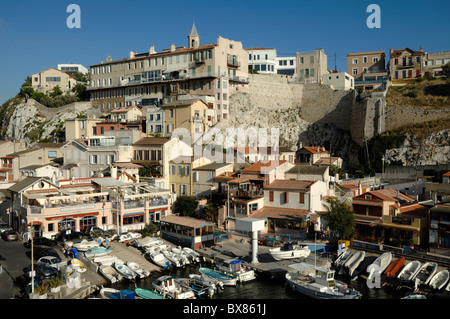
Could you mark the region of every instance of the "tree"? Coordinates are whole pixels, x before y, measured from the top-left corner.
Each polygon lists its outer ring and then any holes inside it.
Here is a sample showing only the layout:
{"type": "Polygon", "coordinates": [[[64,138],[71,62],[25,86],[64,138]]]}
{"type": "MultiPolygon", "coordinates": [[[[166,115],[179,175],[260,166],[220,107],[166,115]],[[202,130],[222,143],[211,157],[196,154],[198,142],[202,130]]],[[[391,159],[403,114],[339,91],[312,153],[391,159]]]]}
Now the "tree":
{"type": "Polygon", "coordinates": [[[188,196],[184,195],[186,196],[179,196],[175,202],[174,203],[174,211],[173,209],[174,214],[178,214],[182,216],[190,216],[194,217],[198,202],[195,198],[194,196],[188,196]]]}
{"type": "Polygon", "coordinates": [[[337,234],[338,233],[340,238],[349,239],[353,236],[355,223],[354,220],[354,212],[346,203],[334,198],[329,198],[331,199],[327,199],[327,213],[324,217],[328,222],[331,231],[337,234]]]}
{"type": "Polygon", "coordinates": [[[202,218],[207,221],[216,222],[217,220],[217,214],[218,210],[217,209],[213,204],[209,204],[203,208],[203,211],[202,218]]]}

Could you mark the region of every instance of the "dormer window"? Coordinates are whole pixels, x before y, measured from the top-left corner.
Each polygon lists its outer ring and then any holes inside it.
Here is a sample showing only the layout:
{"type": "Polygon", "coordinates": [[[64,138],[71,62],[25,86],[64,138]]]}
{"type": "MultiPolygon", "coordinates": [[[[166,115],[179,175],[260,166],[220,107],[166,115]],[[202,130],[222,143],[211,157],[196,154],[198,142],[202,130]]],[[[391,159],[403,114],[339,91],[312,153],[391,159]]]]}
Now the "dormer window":
{"type": "Polygon", "coordinates": [[[365,195],[365,199],[372,199],[372,196],[370,195],[365,195]]]}

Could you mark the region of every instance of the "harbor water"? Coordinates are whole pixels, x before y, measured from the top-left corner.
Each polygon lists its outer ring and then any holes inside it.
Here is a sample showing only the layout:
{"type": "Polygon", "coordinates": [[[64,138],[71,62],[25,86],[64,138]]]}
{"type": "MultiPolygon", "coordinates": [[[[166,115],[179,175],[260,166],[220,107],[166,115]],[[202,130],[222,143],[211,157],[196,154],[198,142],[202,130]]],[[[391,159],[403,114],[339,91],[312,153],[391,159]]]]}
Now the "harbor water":
{"type": "MultiPolygon", "coordinates": [[[[225,285],[224,289],[214,295],[211,299],[242,299],[246,300],[257,299],[310,299],[310,298],[292,290],[285,282],[284,278],[267,278],[258,275],[257,279],[249,282],[239,283],[234,287],[225,285]]],[[[413,289],[404,287],[400,289],[393,286],[387,285],[380,288],[369,288],[365,279],[361,278],[353,280],[345,276],[336,275],[334,279],[347,283],[349,287],[358,290],[362,295],[362,299],[399,299],[409,294],[413,293],[413,289]]],[[[152,290],[152,281],[158,277],[164,275],[169,275],[181,277],[189,277],[189,274],[199,274],[199,266],[188,265],[183,268],[176,268],[153,273],[149,277],[134,281],[125,280],[107,286],[120,290],[124,289],[133,290],[137,287],[152,290]]],[[[446,292],[442,293],[432,293],[425,291],[428,299],[433,299],[450,298],[450,293],[446,292]]],[[[210,264],[205,264],[204,267],[210,267],[210,264]]]]}

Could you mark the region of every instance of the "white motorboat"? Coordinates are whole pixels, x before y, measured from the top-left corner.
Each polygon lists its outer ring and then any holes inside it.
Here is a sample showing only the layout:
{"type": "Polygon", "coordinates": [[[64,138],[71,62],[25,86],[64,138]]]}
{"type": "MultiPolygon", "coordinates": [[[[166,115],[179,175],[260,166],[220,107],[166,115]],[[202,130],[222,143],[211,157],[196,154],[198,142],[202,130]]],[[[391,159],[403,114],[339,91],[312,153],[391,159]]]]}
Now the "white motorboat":
{"type": "Polygon", "coordinates": [[[136,278],[137,274],[121,260],[119,259],[114,262],[114,268],[125,278],[130,280],[134,280],[136,278]]]}
{"type": "Polygon", "coordinates": [[[365,256],[365,251],[357,251],[343,264],[344,268],[346,268],[347,269],[350,276],[352,276],[355,270],[361,262],[362,261],[364,260],[365,256]]]}
{"type": "Polygon", "coordinates": [[[164,268],[170,268],[172,265],[170,261],[165,257],[163,253],[156,251],[149,253],[149,256],[152,261],[153,262],[158,266],[164,268]]]}
{"type": "Polygon", "coordinates": [[[427,262],[422,265],[422,266],[417,273],[413,278],[413,280],[417,282],[416,283],[420,285],[420,284],[427,285],[436,272],[438,267],[437,263],[433,262],[427,262]]]}
{"type": "Polygon", "coordinates": [[[172,252],[168,250],[161,250],[162,254],[171,262],[171,264],[177,267],[181,267],[184,265],[182,261],[177,255],[172,252]]]}
{"type": "Polygon", "coordinates": [[[250,281],[256,279],[256,276],[254,270],[249,268],[244,265],[244,261],[236,259],[227,259],[223,261],[215,263],[218,270],[237,277],[240,282],[245,282],[250,281]]]}
{"type": "Polygon", "coordinates": [[[118,241],[121,242],[131,242],[136,239],[142,237],[142,234],[141,234],[137,232],[126,232],[128,233],[123,233],[119,235],[119,237],[118,241]]]}
{"type": "Polygon", "coordinates": [[[74,242],[71,246],[81,252],[85,252],[94,247],[99,247],[100,245],[100,243],[98,241],[94,240],[88,240],[84,239],[79,242],[74,242]]]}
{"type": "Polygon", "coordinates": [[[304,263],[299,263],[288,266],[293,270],[287,272],[285,276],[286,282],[293,289],[307,296],[318,299],[361,299],[361,293],[349,287],[344,283],[336,280],[334,278],[335,271],[333,270],[327,269],[304,263]]]}
{"type": "Polygon", "coordinates": [[[191,260],[190,255],[189,255],[180,247],[174,247],[171,249],[172,253],[173,253],[178,256],[181,261],[182,261],[183,265],[186,265],[191,263],[191,260]]]}
{"type": "Polygon", "coordinates": [[[183,250],[189,255],[190,255],[193,261],[194,262],[198,263],[202,261],[202,257],[199,253],[192,249],[188,247],[183,247],[183,250]]]}
{"type": "Polygon", "coordinates": [[[349,250],[345,250],[347,251],[342,252],[337,258],[334,262],[335,267],[339,267],[342,266],[352,257],[353,253],[353,252],[349,250]]]}
{"type": "Polygon", "coordinates": [[[374,262],[367,267],[366,270],[369,273],[368,278],[369,280],[372,279],[375,274],[376,271],[380,274],[382,274],[392,261],[392,253],[390,252],[385,252],[376,258],[374,262]]]}
{"type": "Polygon", "coordinates": [[[117,256],[113,255],[104,255],[106,256],[95,257],[93,260],[93,262],[98,264],[101,265],[112,265],[115,261],[119,259],[117,256]]]}
{"type": "Polygon", "coordinates": [[[101,265],[99,268],[99,270],[100,274],[104,277],[111,283],[115,283],[120,281],[124,278],[123,277],[120,273],[118,273],[116,269],[110,265],[101,265]]]}
{"type": "Polygon", "coordinates": [[[439,290],[443,288],[447,284],[448,280],[449,282],[450,274],[449,270],[445,269],[443,269],[435,274],[431,279],[429,283],[429,286],[433,289],[439,290]]]}
{"type": "Polygon", "coordinates": [[[177,277],[169,276],[165,275],[157,278],[156,280],[152,281],[152,287],[159,293],[165,297],[168,297],[174,299],[196,299],[195,294],[193,290],[188,287],[182,286],[174,280],[177,277]]]}
{"type": "Polygon", "coordinates": [[[307,245],[299,245],[291,243],[287,243],[282,247],[280,247],[269,249],[269,254],[276,260],[294,259],[299,258],[307,258],[310,254],[310,250],[307,245]]]}
{"type": "Polygon", "coordinates": [[[112,299],[111,296],[120,292],[120,290],[112,288],[102,287],[100,290],[100,294],[103,300],[104,299],[112,299]]]}
{"type": "Polygon", "coordinates": [[[155,246],[161,244],[163,244],[163,241],[156,237],[141,237],[133,240],[132,245],[138,248],[142,248],[146,247],[155,246]]]}
{"type": "Polygon", "coordinates": [[[420,269],[422,265],[421,261],[414,260],[405,265],[398,274],[397,278],[403,281],[411,281],[416,275],[420,269]]]}
{"type": "Polygon", "coordinates": [[[137,275],[137,277],[141,278],[141,279],[146,277],[150,275],[150,271],[145,268],[139,264],[135,262],[126,262],[126,265],[134,271],[137,275]]]}
{"type": "Polygon", "coordinates": [[[403,297],[400,299],[427,299],[427,297],[425,295],[421,294],[416,294],[412,293],[414,294],[410,294],[403,297]]]}
{"type": "Polygon", "coordinates": [[[87,258],[91,258],[98,257],[102,256],[107,255],[112,252],[112,249],[110,247],[96,246],[98,247],[93,247],[89,249],[84,253],[87,258]]]}
{"type": "Polygon", "coordinates": [[[182,286],[192,289],[196,297],[202,297],[206,296],[211,297],[213,296],[216,290],[211,285],[207,284],[200,279],[199,279],[191,277],[187,278],[175,278],[175,281],[182,286]]]}

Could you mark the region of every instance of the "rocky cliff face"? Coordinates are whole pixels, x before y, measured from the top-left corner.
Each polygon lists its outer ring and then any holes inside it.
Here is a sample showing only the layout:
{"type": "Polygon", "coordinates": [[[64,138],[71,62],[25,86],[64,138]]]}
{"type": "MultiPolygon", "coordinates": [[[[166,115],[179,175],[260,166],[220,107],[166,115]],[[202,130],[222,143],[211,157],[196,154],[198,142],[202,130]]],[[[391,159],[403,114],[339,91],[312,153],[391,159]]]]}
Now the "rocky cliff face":
{"type": "Polygon", "coordinates": [[[402,146],[402,147],[387,150],[385,154],[385,160],[389,163],[395,161],[401,160],[404,165],[408,166],[427,165],[431,165],[450,162],[450,129],[446,129],[434,132],[424,139],[423,140],[412,134],[408,134],[402,146]]]}
{"type": "Polygon", "coordinates": [[[3,121],[5,135],[4,138],[13,141],[24,142],[27,147],[38,141],[48,141],[52,142],[56,140],[60,141],[64,140],[65,128],[65,121],[76,118],[79,115],[94,111],[93,110],[90,102],[80,102],[74,103],[58,108],[48,108],[31,99],[26,102],[25,101],[17,105],[14,105],[14,109],[10,111],[12,115],[3,121]]]}

